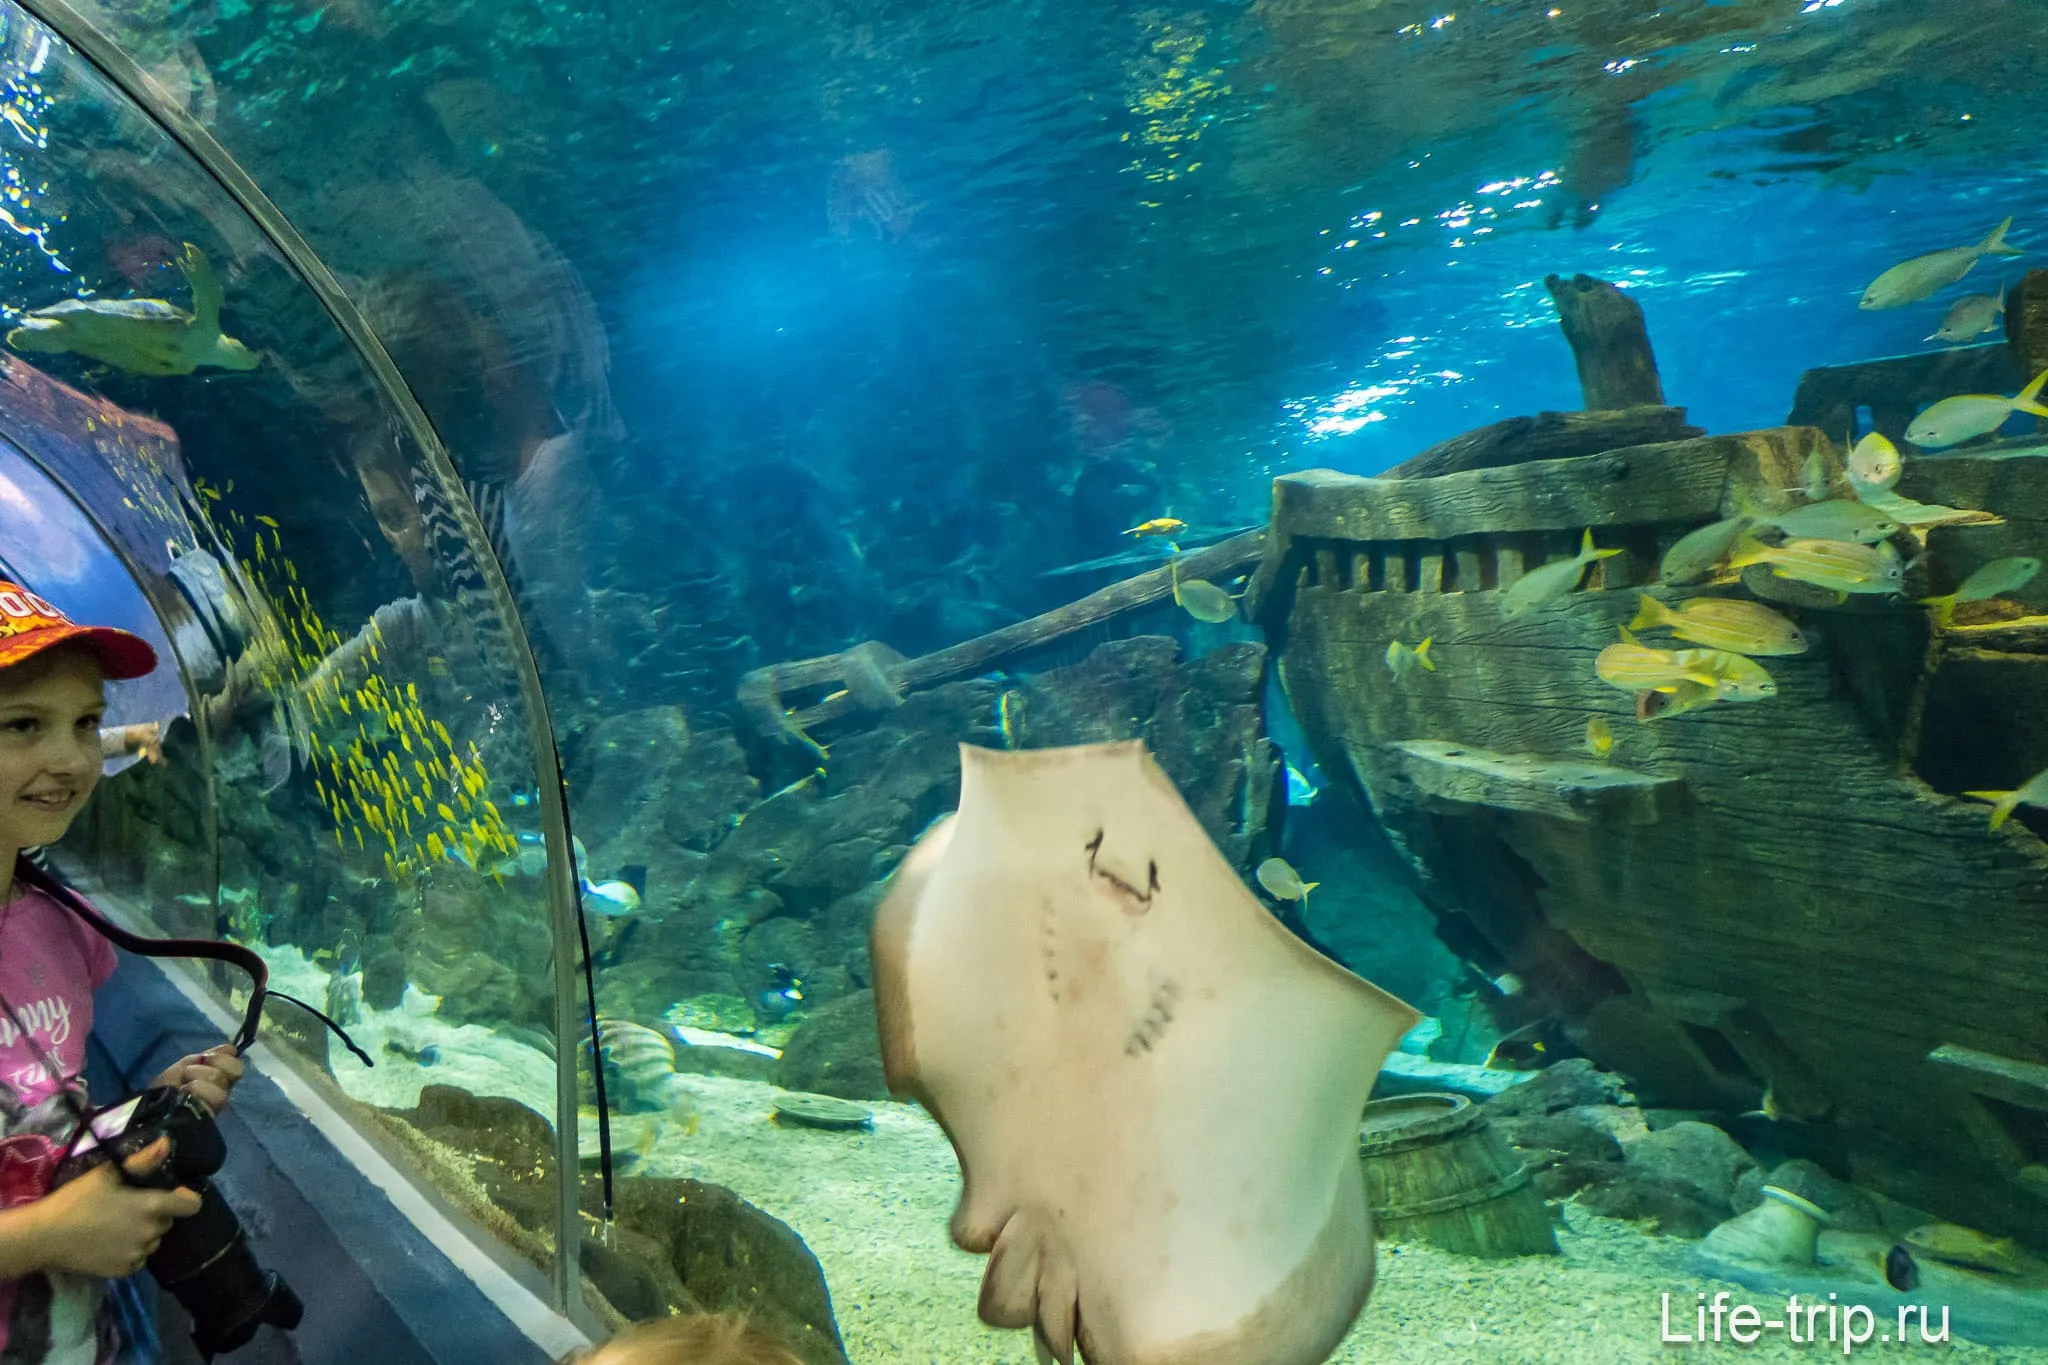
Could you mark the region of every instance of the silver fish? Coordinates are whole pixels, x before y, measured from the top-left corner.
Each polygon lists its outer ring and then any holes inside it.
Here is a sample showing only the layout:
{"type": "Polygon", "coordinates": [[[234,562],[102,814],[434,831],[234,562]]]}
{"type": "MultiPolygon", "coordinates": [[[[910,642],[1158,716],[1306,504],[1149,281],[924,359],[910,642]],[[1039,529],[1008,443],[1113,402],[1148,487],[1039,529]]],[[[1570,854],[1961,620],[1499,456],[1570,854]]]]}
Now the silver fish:
{"type": "Polygon", "coordinates": [[[2005,243],[2005,234],[2013,221],[2009,216],[1981,242],[1927,253],[1896,265],[1884,272],[1867,287],[1859,303],[1859,309],[1871,310],[1892,308],[1919,301],[1962,279],[1984,255],[2019,256],[2026,253],[2005,243]]]}
{"type": "Polygon", "coordinates": [[[1908,427],[1906,434],[1908,441],[1924,448],[1943,448],[1997,432],[2015,412],[2048,418],[2048,410],[2039,403],[2044,384],[2048,384],[2048,370],[2044,370],[2019,394],[2010,398],[1997,395],[1975,394],[1960,395],[1940,400],[1919,414],[1908,427]]]}
{"type": "Polygon", "coordinates": [[[1958,299],[1948,311],[1940,328],[1924,340],[1939,340],[1953,344],[1964,343],[1987,331],[1994,329],[2005,310],[2006,288],[2002,283],[1998,295],[1971,294],[1958,299]]]}
{"type": "Polygon", "coordinates": [[[1665,554],[1660,565],[1660,579],[1667,584],[1683,584],[1705,576],[1728,555],[1737,538],[1750,523],[1747,517],[1735,517],[1701,527],[1680,538],[1665,554]]]}
{"type": "Polygon", "coordinates": [[[1789,537],[1849,541],[1871,544],[1887,538],[1900,529],[1900,525],[1869,504],[1849,499],[1837,499],[1811,503],[1781,514],[1757,517],[1757,524],[1776,527],[1789,537]]]}
{"type": "Polygon", "coordinates": [[[1504,617],[1515,617],[1548,603],[1568,593],[1578,582],[1586,567],[1599,560],[1623,553],[1621,549],[1597,550],[1589,528],[1585,531],[1580,553],[1572,559],[1545,564],[1521,577],[1502,594],[1501,611],[1504,617]]]}
{"type": "Polygon", "coordinates": [[[2022,556],[2012,556],[1994,560],[1980,567],[1966,578],[1953,593],[1922,599],[1920,604],[1938,606],[1941,623],[1945,626],[1951,623],[1956,604],[1987,600],[2023,587],[2032,582],[2042,568],[2040,559],[2022,556]]]}

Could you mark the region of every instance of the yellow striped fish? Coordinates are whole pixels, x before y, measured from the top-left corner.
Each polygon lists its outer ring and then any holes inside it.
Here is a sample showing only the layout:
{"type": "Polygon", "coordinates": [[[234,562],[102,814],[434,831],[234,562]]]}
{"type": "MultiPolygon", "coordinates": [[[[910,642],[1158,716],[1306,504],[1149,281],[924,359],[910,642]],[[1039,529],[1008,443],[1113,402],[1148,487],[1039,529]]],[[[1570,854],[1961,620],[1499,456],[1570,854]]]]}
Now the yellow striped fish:
{"type": "Polygon", "coordinates": [[[1645,691],[1675,692],[1680,683],[1689,681],[1699,686],[1714,687],[1717,681],[1712,675],[1681,657],[1681,653],[1696,654],[1703,651],[1670,651],[1643,646],[1623,627],[1621,642],[1607,646],[1596,659],[1595,673],[1600,680],[1623,691],[1638,693],[1645,691]]]}
{"type": "Polygon", "coordinates": [[[1629,628],[1638,631],[1668,626],[1679,638],[1713,649],[1744,655],[1781,656],[1807,652],[1808,642],[1793,623],[1775,611],[1758,604],[1734,599],[1705,597],[1691,599],[1676,609],[1646,594],[1640,594],[1640,609],[1629,628]]]}
{"type": "Polygon", "coordinates": [[[1905,565],[1888,545],[1868,546],[1848,541],[1792,539],[1779,546],[1766,546],[1746,537],[1729,563],[1737,569],[1754,564],[1767,564],[1775,576],[1809,583],[1841,593],[1889,594],[1901,591],[1905,565]]]}

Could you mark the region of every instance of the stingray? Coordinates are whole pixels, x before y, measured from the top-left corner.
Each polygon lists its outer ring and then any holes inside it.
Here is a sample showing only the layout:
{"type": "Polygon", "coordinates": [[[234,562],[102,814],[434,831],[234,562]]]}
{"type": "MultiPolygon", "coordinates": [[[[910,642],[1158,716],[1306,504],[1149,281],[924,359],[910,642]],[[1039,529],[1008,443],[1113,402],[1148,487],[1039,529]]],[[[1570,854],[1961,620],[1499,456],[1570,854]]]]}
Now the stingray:
{"type": "Polygon", "coordinates": [[[977,1311],[990,1326],[1034,1329],[1038,1354],[1071,1365],[1077,1345],[1088,1365],[1313,1365],[1328,1358],[1364,1305],[1373,1281],[1373,1237],[1358,1150],[1359,1119],[1381,1065],[1419,1013],[1300,943],[1251,895],[1140,741],[1010,753],[965,746],[959,812],[934,825],[908,854],[875,916],[871,947],[886,1076],[893,1091],[917,1098],[941,1124],[958,1156],[965,1186],[949,1230],[961,1249],[989,1255],[977,1311]]]}

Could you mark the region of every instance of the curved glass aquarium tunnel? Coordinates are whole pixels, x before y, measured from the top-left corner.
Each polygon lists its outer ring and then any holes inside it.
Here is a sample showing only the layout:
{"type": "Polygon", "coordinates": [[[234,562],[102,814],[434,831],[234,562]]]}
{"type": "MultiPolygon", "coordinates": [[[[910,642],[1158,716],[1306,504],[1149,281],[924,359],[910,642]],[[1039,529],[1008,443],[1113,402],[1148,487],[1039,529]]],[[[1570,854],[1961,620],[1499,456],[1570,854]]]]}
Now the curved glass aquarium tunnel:
{"type": "MultiPolygon", "coordinates": [[[[1771,1360],[1821,1350],[2048,1361],[2048,844],[2048,402],[2048,187],[2037,160],[2048,41],[2019,0],[1206,1],[1174,5],[562,0],[0,0],[0,578],[156,642],[162,667],[110,694],[108,778],[49,864],[138,932],[239,942],[350,1037],[273,1001],[256,1061],[342,1162],[283,1170],[304,1189],[358,1178],[507,1316],[536,1361],[662,1315],[743,1310],[807,1362],[1028,1362],[1082,1347],[1090,1361],[1638,1361],[1690,1343],[1771,1360]]],[[[231,969],[166,967],[175,998],[222,1021],[248,1001],[231,969]]]]}

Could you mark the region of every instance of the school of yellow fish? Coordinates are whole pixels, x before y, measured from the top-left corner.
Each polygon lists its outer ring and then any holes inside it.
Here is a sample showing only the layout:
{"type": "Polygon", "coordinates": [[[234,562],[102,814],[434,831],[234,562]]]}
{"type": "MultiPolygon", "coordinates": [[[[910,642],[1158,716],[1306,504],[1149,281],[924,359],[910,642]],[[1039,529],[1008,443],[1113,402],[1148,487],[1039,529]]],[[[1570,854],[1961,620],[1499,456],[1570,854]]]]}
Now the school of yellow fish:
{"type": "MultiPolygon", "coordinates": [[[[1776,596],[1769,582],[1793,584],[1839,605],[1853,594],[1900,594],[1909,566],[1892,543],[1903,534],[1919,547],[1933,525],[1998,525],[2003,519],[1989,512],[1918,503],[1892,491],[1904,467],[1895,444],[1875,431],[1855,444],[1838,475],[1820,450],[1808,457],[1795,490],[1804,500],[1785,510],[1747,503],[1739,514],[1696,529],[1673,544],[1659,563],[1660,586],[1680,589],[1731,584],[1751,565],[1767,569],[1763,595],[1776,596]]],[[[1777,685],[1760,659],[1805,654],[1810,642],[1794,622],[1762,602],[1710,595],[1690,596],[1674,603],[1644,591],[1635,616],[1594,661],[1597,679],[1634,697],[1640,722],[1678,716],[1715,704],[1751,703],[1777,696],[1777,685]],[[1638,638],[1652,631],[1669,631],[1676,642],[1667,647],[1638,638]]],[[[1623,551],[1596,547],[1589,527],[1577,554],[1525,573],[1501,594],[1501,615],[1513,619],[1552,605],[1574,590],[1590,566],[1623,551]]],[[[2038,558],[2011,555],[1982,565],[1950,593],[1920,600],[1946,629],[1958,604],[1989,600],[2027,585],[2042,568],[2038,558]]],[[[1386,647],[1386,667],[1403,683],[1435,668],[1428,639],[1413,647],[1397,638],[1386,647]]],[[[1995,802],[1994,828],[2016,804],[2048,804],[2048,774],[2014,792],[1968,793],[1995,802]]],[[[1616,739],[1604,717],[1589,720],[1583,742],[1587,754],[1605,761],[1616,739]]]]}
{"type": "MultiPolygon", "coordinates": [[[[1842,492],[1823,452],[1815,451],[1804,464],[1799,492],[1805,501],[1785,511],[1746,505],[1741,514],[1695,530],[1674,544],[1659,563],[1664,586],[1725,582],[1745,568],[1764,565],[1772,578],[1807,585],[1844,602],[1852,594],[1892,595],[1902,591],[1908,566],[1891,543],[1903,530],[1921,544],[1930,525],[1998,524],[2002,519],[1986,512],[1918,504],[1891,491],[1904,467],[1894,443],[1875,431],[1856,443],[1844,463],[1842,492]]],[[[1639,720],[1676,716],[1718,702],[1751,702],[1777,695],[1775,683],[1757,659],[1804,654],[1809,643],[1793,621],[1759,603],[1723,597],[1692,597],[1675,606],[1642,592],[1638,614],[1595,662],[1597,678],[1636,697],[1639,720]],[[1643,645],[1632,632],[1666,629],[1693,648],[1656,648],[1643,645]]],[[[2025,585],[2041,567],[2032,557],[2008,557],[1985,564],[1950,594],[1926,599],[1945,628],[1957,603],[1984,600],[2025,585]]],[[[1608,747],[1589,735],[1588,748],[1603,758],[1608,747]]]]}
{"type": "Polygon", "coordinates": [[[337,847],[379,857],[386,875],[398,881],[444,859],[481,870],[519,853],[517,839],[488,795],[492,776],[475,744],[459,750],[444,723],[426,714],[416,682],[398,683],[387,676],[380,629],[373,624],[361,682],[349,683],[346,670],[322,672],[320,665],[344,643],[341,634],[326,624],[301,585],[296,565],[283,553],[280,531],[272,518],[257,516],[253,527],[238,511],[217,519],[209,509],[223,494],[200,485],[201,508],[270,610],[262,613],[252,651],[263,661],[262,686],[307,721],[304,742],[318,800],[333,821],[337,847]],[[250,545],[245,557],[236,546],[241,537],[250,545]]]}

